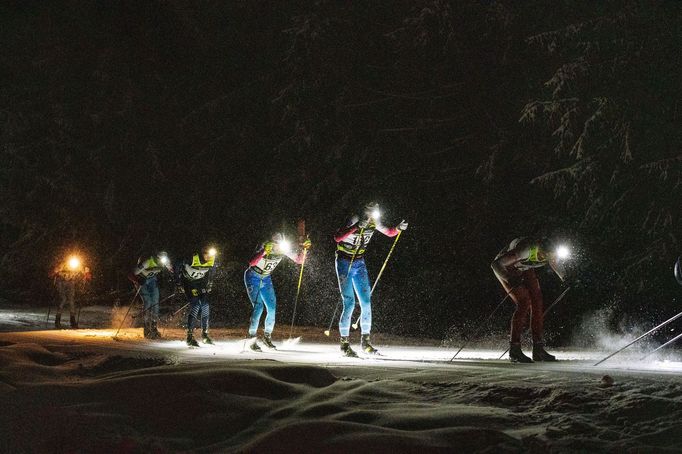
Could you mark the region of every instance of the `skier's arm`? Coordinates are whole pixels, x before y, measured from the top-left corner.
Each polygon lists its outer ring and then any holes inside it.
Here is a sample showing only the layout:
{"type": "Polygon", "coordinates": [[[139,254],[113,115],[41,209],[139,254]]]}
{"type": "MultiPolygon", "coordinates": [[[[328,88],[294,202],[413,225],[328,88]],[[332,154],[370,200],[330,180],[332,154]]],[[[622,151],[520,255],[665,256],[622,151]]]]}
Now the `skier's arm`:
{"type": "Polygon", "coordinates": [[[347,239],[347,238],[358,230],[357,222],[345,227],[339,228],[335,234],[334,239],[337,243],[341,242],[347,239]]]}
{"type": "Polygon", "coordinates": [[[266,253],[264,245],[260,245],[252,256],[249,261],[249,266],[253,266],[257,265],[260,260],[266,255],[266,253]]]}
{"type": "Polygon", "coordinates": [[[133,272],[127,274],[127,276],[129,281],[130,281],[136,286],[140,284],[139,279],[138,281],[137,275],[133,272]]]}
{"type": "Polygon", "coordinates": [[[133,273],[136,276],[140,275],[145,268],[145,262],[140,262],[142,263],[138,263],[138,265],[134,268],[133,273]]]}
{"type": "Polygon", "coordinates": [[[377,230],[383,234],[389,237],[393,237],[397,236],[400,231],[397,227],[393,227],[377,226],[377,230]]]}
{"type": "Polygon", "coordinates": [[[181,274],[184,263],[182,260],[178,260],[173,267],[173,272],[175,283],[178,286],[182,285],[181,274]]]}
{"type": "Polygon", "coordinates": [[[498,257],[491,263],[491,267],[496,275],[508,283],[516,278],[520,278],[521,273],[514,269],[512,266],[513,265],[521,260],[514,250],[505,253],[498,257]]]}
{"type": "Polygon", "coordinates": [[[211,268],[207,274],[206,284],[206,288],[210,294],[212,289],[213,283],[215,276],[217,273],[217,267],[215,263],[211,268]]]}
{"type": "Polygon", "coordinates": [[[297,264],[303,264],[305,257],[305,251],[309,249],[312,245],[311,240],[307,239],[299,246],[301,246],[297,254],[292,253],[286,254],[289,258],[297,264]]]}
{"type": "Polygon", "coordinates": [[[394,237],[398,235],[402,231],[406,230],[409,224],[403,219],[397,226],[393,227],[388,227],[377,225],[377,230],[383,234],[389,237],[394,237]]]}

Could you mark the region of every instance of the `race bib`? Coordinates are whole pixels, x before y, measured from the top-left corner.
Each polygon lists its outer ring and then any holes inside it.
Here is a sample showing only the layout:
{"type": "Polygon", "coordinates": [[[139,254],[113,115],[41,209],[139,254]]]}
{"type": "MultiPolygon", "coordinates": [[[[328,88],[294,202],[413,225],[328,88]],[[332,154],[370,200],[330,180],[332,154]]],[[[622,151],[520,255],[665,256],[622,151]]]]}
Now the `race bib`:
{"type": "Polygon", "coordinates": [[[261,274],[267,275],[273,272],[275,268],[279,265],[283,257],[282,255],[274,256],[272,255],[266,258],[265,256],[259,260],[256,266],[261,272],[261,274]]]}
{"type": "Polygon", "coordinates": [[[209,272],[210,268],[194,268],[189,265],[185,264],[185,275],[191,279],[194,280],[202,279],[209,272]]]}

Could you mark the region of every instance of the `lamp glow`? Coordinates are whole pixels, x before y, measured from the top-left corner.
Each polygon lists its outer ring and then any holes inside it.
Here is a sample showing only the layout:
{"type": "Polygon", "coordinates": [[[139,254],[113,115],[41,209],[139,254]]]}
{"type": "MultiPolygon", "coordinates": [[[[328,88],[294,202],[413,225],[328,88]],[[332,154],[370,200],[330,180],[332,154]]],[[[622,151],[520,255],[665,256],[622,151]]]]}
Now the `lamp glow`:
{"type": "Polygon", "coordinates": [[[380,219],[381,215],[381,211],[378,209],[373,209],[371,213],[371,217],[375,220],[376,220],[380,219]]]}
{"type": "Polygon", "coordinates": [[[217,255],[217,251],[216,248],[212,247],[208,249],[208,255],[211,257],[215,257],[217,255]]]}
{"type": "Polygon", "coordinates": [[[289,241],[285,239],[281,239],[277,244],[279,249],[282,253],[286,254],[290,253],[291,249],[291,245],[289,241]]]}
{"type": "Polygon", "coordinates": [[[556,255],[558,259],[563,260],[570,258],[570,251],[568,247],[564,245],[562,245],[557,247],[556,251],[556,255]]]}
{"type": "Polygon", "coordinates": [[[68,260],[68,265],[69,269],[74,270],[74,271],[81,267],[81,263],[80,259],[76,256],[71,256],[68,260]]]}

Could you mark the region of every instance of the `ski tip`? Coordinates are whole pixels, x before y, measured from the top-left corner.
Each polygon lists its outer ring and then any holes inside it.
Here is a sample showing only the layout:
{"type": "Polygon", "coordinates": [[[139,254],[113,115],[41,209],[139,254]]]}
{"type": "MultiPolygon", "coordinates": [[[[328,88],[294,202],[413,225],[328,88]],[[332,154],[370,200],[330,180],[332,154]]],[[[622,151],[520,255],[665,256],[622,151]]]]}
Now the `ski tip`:
{"type": "Polygon", "coordinates": [[[329,337],[330,336],[330,332],[329,330],[325,330],[324,332],[325,336],[329,337]]]}

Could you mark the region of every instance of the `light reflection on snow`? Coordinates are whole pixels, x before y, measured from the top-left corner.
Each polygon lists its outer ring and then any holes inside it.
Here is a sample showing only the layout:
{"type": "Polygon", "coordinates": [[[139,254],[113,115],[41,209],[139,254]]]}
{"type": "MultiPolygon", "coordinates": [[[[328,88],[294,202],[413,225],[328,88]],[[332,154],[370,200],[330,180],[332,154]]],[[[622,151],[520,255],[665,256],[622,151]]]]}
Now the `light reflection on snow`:
{"type": "MultiPolygon", "coordinates": [[[[358,345],[355,345],[362,359],[345,358],[341,355],[337,343],[308,342],[300,338],[274,342],[279,347],[275,352],[264,348],[262,353],[254,352],[249,349],[246,339],[214,339],[215,345],[202,345],[190,349],[183,340],[145,340],[140,329],[122,329],[114,342],[115,329],[81,329],[77,330],[56,330],[23,332],[16,335],[41,337],[85,345],[89,343],[115,349],[119,347],[134,351],[146,351],[161,354],[168,353],[179,359],[185,358],[188,362],[210,360],[252,360],[263,359],[304,364],[382,367],[406,367],[411,368],[481,366],[510,367],[517,368],[530,367],[540,370],[594,371],[613,370],[652,372],[671,374],[682,374],[682,360],[673,352],[661,352],[645,361],[641,361],[642,351],[624,352],[597,367],[592,366],[595,360],[603,358],[608,352],[593,350],[563,349],[550,350],[560,360],[555,363],[538,363],[531,365],[510,365],[507,356],[500,360],[503,349],[480,349],[472,348],[461,351],[455,361],[449,362],[455,350],[449,348],[422,346],[377,345],[383,356],[363,356],[358,345]]],[[[527,347],[526,353],[531,354],[527,347]]]]}

